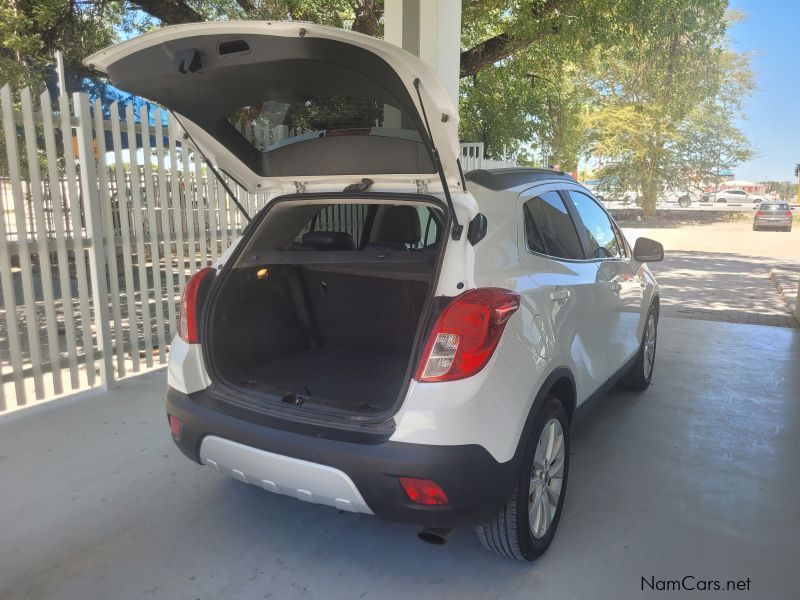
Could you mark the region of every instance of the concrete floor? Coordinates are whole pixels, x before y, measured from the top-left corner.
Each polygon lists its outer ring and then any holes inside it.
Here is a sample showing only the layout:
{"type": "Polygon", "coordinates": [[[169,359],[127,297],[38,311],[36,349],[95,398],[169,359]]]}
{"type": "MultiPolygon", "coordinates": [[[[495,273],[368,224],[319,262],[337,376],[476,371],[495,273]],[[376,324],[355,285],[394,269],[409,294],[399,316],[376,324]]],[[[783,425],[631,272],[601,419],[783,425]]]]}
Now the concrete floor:
{"type": "Polygon", "coordinates": [[[664,317],[661,324],[658,360],[652,388],[643,395],[617,391],[582,411],[574,429],[572,472],[561,527],[548,553],[534,564],[519,563],[484,552],[471,530],[457,530],[444,548],[418,542],[415,528],[271,495],[189,462],[172,446],[162,406],[164,372],[129,380],[109,394],[93,392],[0,418],[0,598],[49,598],[89,600],[95,598],[482,598],[634,598],[654,594],[641,591],[641,578],[751,579],[750,593],[736,592],[733,598],[798,598],[797,561],[800,549],[800,330],[691,320],[664,317]]]}

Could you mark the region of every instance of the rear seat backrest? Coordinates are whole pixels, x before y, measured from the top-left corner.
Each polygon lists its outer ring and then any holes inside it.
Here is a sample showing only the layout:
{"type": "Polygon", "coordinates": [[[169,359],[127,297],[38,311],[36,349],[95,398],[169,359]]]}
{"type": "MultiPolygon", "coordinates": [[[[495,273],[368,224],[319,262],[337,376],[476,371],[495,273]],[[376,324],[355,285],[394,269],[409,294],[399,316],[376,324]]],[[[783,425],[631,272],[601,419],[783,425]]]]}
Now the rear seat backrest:
{"type": "Polygon", "coordinates": [[[415,206],[389,206],[382,211],[376,230],[372,237],[370,247],[380,247],[397,250],[405,250],[418,244],[422,235],[419,214],[415,206]]]}
{"type": "Polygon", "coordinates": [[[420,312],[427,294],[428,283],[423,281],[404,281],[400,279],[363,276],[315,269],[311,266],[300,267],[300,273],[306,292],[311,311],[323,346],[348,348],[390,354],[401,354],[410,352],[420,312]],[[364,328],[362,323],[370,323],[370,327],[364,328]]]}

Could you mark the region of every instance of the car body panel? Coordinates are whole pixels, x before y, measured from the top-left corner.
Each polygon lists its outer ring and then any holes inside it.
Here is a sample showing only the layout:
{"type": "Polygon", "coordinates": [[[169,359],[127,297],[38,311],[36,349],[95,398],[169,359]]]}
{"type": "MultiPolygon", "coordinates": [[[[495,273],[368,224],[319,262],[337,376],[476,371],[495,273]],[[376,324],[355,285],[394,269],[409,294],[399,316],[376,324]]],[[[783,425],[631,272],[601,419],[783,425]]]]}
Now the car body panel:
{"type": "Polygon", "coordinates": [[[584,402],[635,356],[643,333],[647,311],[658,291],[657,283],[646,265],[630,258],[575,261],[557,260],[528,251],[524,239],[521,206],[524,199],[545,191],[569,189],[587,191],[581,186],[561,180],[497,192],[470,183],[469,190],[489,222],[487,236],[475,246],[474,279],[476,286],[493,286],[511,289],[521,295],[520,309],[508,322],[500,344],[486,367],[473,377],[459,381],[440,383],[412,382],[402,406],[395,416],[396,428],[391,440],[409,443],[455,445],[477,443],[485,447],[499,462],[509,460],[517,450],[524,422],[542,385],[554,371],[565,368],[574,376],[578,405],[584,402]],[[549,298],[551,293],[570,289],[569,301],[562,304],[549,298]],[[607,279],[602,287],[597,285],[601,270],[607,279]],[[619,293],[611,293],[612,282],[619,282],[619,293]]]}

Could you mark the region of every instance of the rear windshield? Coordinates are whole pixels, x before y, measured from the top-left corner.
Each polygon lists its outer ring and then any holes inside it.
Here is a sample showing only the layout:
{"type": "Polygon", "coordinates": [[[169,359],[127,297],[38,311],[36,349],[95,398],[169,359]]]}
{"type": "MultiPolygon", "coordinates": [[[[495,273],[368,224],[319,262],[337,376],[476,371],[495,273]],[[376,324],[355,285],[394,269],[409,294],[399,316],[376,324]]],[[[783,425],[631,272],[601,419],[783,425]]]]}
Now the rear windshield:
{"type": "Polygon", "coordinates": [[[772,203],[770,204],[762,204],[761,209],[764,210],[789,210],[788,204],[784,203],[772,203]]]}
{"type": "Polygon", "coordinates": [[[227,116],[227,120],[253,147],[263,152],[292,143],[325,137],[348,135],[365,136],[374,135],[422,141],[411,119],[399,108],[377,99],[351,96],[326,95],[295,98],[268,98],[242,106],[227,116]]]}

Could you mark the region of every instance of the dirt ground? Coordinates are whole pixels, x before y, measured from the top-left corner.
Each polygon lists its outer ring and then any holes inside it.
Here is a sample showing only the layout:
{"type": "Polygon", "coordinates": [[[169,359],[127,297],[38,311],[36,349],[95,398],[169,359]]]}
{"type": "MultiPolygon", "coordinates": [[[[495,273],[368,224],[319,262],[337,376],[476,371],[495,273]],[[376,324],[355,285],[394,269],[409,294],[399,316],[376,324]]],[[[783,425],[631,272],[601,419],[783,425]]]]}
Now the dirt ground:
{"type": "Polygon", "coordinates": [[[666,253],[673,250],[738,254],[750,257],[761,257],[793,262],[800,268],[800,223],[796,218],[792,232],[768,231],[752,231],[752,219],[744,219],[698,224],[676,223],[672,221],[664,221],[635,223],[622,221],[622,226],[631,243],[639,236],[649,237],[659,241],[664,245],[666,253]]]}
{"type": "Polygon", "coordinates": [[[770,272],[779,272],[795,286],[800,276],[800,225],[796,224],[792,232],[753,231],[750,219],[714,222],[709,224],[676,226],[673,222],[653,224],[628,223],[623,229],[630,243],[634,244],[637,237],[648,237],[659,241],[665,246],[665,261],[650,265],[662,288],[662,313],[677,317],[791,327],[798,327],[786,298],[782,296],[770,272]]]}

